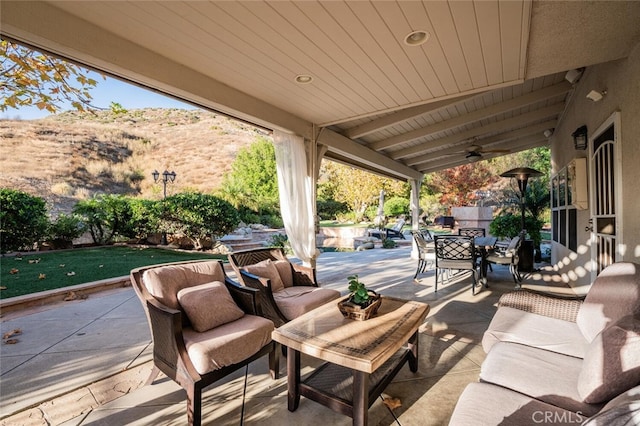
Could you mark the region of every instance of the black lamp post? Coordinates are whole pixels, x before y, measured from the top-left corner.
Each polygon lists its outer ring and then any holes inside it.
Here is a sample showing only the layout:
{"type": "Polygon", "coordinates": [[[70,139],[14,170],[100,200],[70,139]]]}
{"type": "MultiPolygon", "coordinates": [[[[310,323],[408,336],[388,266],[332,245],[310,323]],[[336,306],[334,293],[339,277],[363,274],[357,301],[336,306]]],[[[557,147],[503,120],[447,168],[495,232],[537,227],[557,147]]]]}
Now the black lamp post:
{"type": "Polygon", "coordinates": [[[525,167],[521,167],[519,168],[515,168],[501,174],[500,176],[503,177],[515,178],[517,180],[520,193],[521,215],[521,229],[525,231],[525,195],[528,182],[530,177],[537,177],[542,175],[542,173],[534,169],[525,167]]]}
{"type": "MultiPolygon", "coordinates": [[[[166,199],[167,191],[166,193],[167,182],[174,182],[176,177],[176,173],[174,171],[170,172],[166,170],[162,174],[162,178],[161,180],[163,184],[163,210],[164,208],[164,200],[166,199]]],[[[154,180],[157,183],[160,177],[160,173],[155,169],[152,173],[154,180]]],[[[161,240],[162,245],[167,245],[167,239],[166,232],[163,231],[162,236],[162,242],[161,240]]]]}

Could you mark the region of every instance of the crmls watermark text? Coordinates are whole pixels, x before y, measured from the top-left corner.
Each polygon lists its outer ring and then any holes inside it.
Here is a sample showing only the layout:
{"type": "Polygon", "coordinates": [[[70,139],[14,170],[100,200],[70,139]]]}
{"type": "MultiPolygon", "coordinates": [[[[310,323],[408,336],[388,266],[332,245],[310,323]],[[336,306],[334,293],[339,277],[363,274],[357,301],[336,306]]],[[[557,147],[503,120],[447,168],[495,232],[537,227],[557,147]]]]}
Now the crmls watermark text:
{"type": "Polygon", "coordinates": [[[561,412],[563,413],[552,411],[535,411],[532,415],[532,419],[535,424],[552,424],[563,423],[561,424],[573,423],[580,424],[586,419],[580,411],[576,412],[561,412]]]}

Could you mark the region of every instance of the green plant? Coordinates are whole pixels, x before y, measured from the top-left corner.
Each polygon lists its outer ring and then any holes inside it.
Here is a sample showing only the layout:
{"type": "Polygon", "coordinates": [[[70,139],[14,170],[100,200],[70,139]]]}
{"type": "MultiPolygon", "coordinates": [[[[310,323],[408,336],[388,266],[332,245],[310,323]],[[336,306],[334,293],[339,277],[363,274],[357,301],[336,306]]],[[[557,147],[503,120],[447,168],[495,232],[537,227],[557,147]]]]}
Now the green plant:
{"type": "Polygon", "coordinates": [[[74,214],[69,215],[61,214],[50,224],[48,232],[48,237],[52,243],[54,248],[72,248],[72,240],[81,236],[86,230],[86,226],[80,217],[74,214]]]}
{"type": "MultiPolygon", "coordinates": [[[[489,226],[490,235],[500,238],[512,238],[519,234],[521,230],[521,216],[508,213],[500,215],[493,219],[489,226]]],[[[541,221],[529,216],[525,216],[525,227],[529,236],[534,242],[535,247],[539,247],[541,240],[541,229],[543,224],[541,221]]]]}
{"type": "Polygon", "coordinates": [[[385,201],[383,209],[384,209],[384,215],[388,217],[397,217],[401,215],[410,215],[410,203],[408,198],[402,197],[391,197],[385,201]]]}
{"type": "Polygon", "coordinates": [[[280,233],[272,235],[268,242],[269,245],[273,247],[278,247],[285,248],[288,244],[288,236],[285,234],[281,234],[280,233]]]}
{"type": "Polygon", "coordinates": [[[210,195],[192,192],[186,192],[167,197],[164,204],[164,211],[162,225],[166,232],[185,236],[191,240],[195,249],[201,249],[203,240],[207,237],[211,236],[215,238],[222,236],[234,230],[240,221],[237,210],[228,202],[220,198],[210,195]]]}
{"type": "Polygon", "coordinates": [[[397,247],[397,244],[393,239],[389,238],[383,238],[382,247],[386,249],[388,249],[397,247]]]}
{"type": "Polygon", "coordinates": [[[365,284],[360,281],[357,274],[353,274],[355,275],[348,276],[348,280],[349,284],[348,290],[350,293],[349,300],[358,305],[362,307],[368,306],[371,302],[371,296],[368,289],[366,288],[365,284]]]}
{"type": "Polygon", "coordinates": [[[46,205],[44,199],[28,194],[24,192],[6,188],[0,189],[0,251],[3,253],[10,251],[26,249],[31,249],[35,243],[41,240],[46,234],[49,223],[46,213],[46,205]]]}
{"type": "Polygon", "coordinates": [[[118,237],[125,238],[132,237],[135,233],[131,227],[131,221],[133,214],[131,210],[131,206],[128,198],[121,195],[101,195],[94,198],[80,201],[74,206],[73,211],[75,214],[79,215],[87,226],[94,242],[98,244],[105,244],[110,243],[118,237]]]}

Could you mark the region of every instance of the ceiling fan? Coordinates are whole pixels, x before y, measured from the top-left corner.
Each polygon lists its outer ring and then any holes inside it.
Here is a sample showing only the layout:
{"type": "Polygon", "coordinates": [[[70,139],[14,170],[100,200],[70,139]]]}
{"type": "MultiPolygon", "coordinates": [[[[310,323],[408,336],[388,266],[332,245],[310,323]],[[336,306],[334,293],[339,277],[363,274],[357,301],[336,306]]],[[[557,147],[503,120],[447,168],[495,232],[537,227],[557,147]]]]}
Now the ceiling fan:
{"type": "Polygon", "coordinates": [[[475,162],[480,160],[483,158],[483,154],[488,153],[508,153],[511,151],[507,149],[489,149],[485,150],[479,145],[470,145],[463,150],[457,152],[460,153],[465,154],[465,158],[470,162],[475,162]]]}

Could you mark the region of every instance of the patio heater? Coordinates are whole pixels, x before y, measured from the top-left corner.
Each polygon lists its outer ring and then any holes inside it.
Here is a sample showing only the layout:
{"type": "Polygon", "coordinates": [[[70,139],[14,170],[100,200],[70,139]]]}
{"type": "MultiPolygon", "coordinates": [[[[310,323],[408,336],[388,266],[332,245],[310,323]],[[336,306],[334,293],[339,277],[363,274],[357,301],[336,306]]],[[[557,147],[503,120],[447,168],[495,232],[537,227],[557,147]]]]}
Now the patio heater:
{"type": "MultiPolygon", "coordinates": [[[[166,170],[162,173],[163,193],[163,211],[164,209],[164,205],[167,193],[166,191],[167,183],[174,182],[177,175],[174,171],[170,172],[166,170]]],[[[152,173],[155,183],[157,183],[160,177],[160,173],[155,169],[152,173]]],[[[166,233],[167,232],[163,231],[161,245],[167,245],[167,238],[166,233]]]]}
{"type": "Polygon", "coordinates": [[[541,172],[531,168],[522,167],[509,170],[499,175],[502,177],[515,178],[517,181],[520,194],[521,216],[521,229],[525,231],[525,195],[528,182],[530,177],[537,177],[542,175],[541,172]]]}

